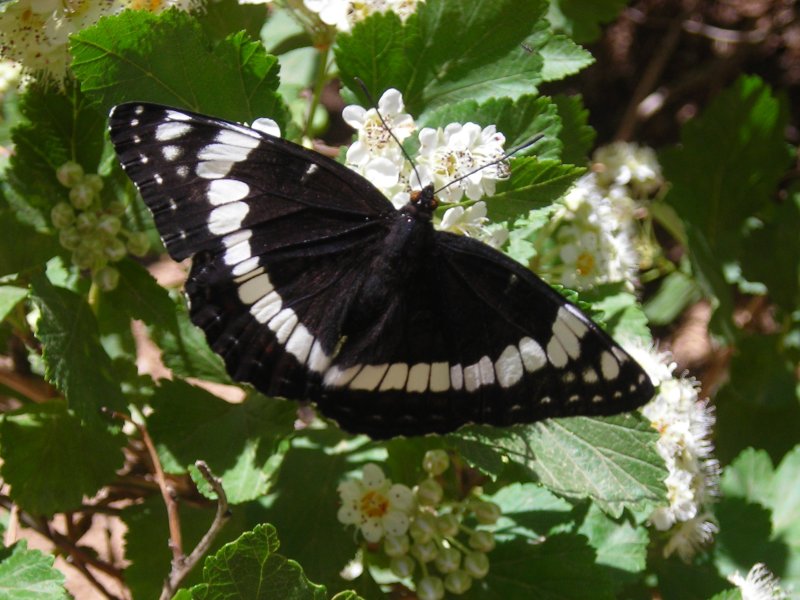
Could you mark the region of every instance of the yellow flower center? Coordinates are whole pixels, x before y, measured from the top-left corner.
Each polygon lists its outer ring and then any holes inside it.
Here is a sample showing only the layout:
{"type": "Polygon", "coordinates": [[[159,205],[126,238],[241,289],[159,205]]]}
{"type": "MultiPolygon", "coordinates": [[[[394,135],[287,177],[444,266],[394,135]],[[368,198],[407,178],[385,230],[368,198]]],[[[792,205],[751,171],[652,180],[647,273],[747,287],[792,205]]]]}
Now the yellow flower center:
{"type": "Polygon", "coordinates": [[[361,513],[370,517],[381,517],[387,513],[389,506],[389,502],[381,493],[374,491],[369,491],[364,494],[361,500],[361,513]]]}
{"type": "Polygon", "coordinates": [[[591,253],[587,252],[582,252],[578,257],[576,261],[576,267],[578,271],[582,276],[586,276],[594,270],[595,266],[595,258],[591,253]]]}

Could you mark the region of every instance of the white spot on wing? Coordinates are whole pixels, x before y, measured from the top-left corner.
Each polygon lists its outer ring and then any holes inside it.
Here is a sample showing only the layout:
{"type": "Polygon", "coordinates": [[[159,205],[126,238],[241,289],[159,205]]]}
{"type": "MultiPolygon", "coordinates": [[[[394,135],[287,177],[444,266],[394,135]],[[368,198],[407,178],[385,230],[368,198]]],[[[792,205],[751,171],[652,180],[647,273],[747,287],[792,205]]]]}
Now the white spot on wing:
{"type": "Polygon", "coordinates": [[[466,391],[471,392],[477,390],[481,383],[479,362],[463,368],[463,374],[465,387],[466,391]]]}
{"type": "Polygon", "coordinates": [[[238,295],[241,302],[250,306],[274,290],[274,288],[267,274],[264,273],[248,280],[239,286],[238,291],[238,295]]]}
{"type": "Polygon", "coordinates": [[[346,369],[342,370],[338,366],[334,366],[327,370],[323,379],[323,384],[333,387],[341,387],[347,385],[356,375],[363,365],[355,365],[346,369]]]}
{"type": "Polygon", "coordinates": [[[242,222],[249,210],[248,204],[242,202],[233,202],[218,207],[212,210],[209,214],[208,228],[211,233],[218,235],[228,234],[241,228],[242,222]]]}
{"type": "Polygon", "coordinates": [[[349,387],[355,390],[364,390],[371,391],[378,387],[384,375],[389,367],[389,363],[378,365],[365,365],[355,378],[350,382],[349,387]]]}
{"type": "Polygon", "coordinates": [[[578,312],[576,308],[570,305],[564,305],[558,310],[557,318],[563,321],[567,326],[578,338],[582,338],[588,331],[589,327],[584,320],[584,317],[578,312]]]}
{"type": "Polygon", "coordinates": [[[259,145],[260,141],[256,134],[250,135],[240,131],[222,130],[216,135],[216,141],[226,145],[239,146],[244,148],[253,149],[259,145]]]}
{"type": "Polygon", "coordinates": [[[180,122],[166,122],[159,125],[157,128],[155,136],[156,140],[163,142],[174,140],[182,137],[192,129],[192,128],[189,124],[180,122]]]}
{"type": "Polygon", "coordinates": [[[547,357],[552,365],[557,368],[562,368],[567,364],[568,360],[567,354],[559,341],[558,337],[554,335],[548,344],[547,349],[547,357]]]}
{"type": "Polygon", "coordinates": [[[184,179],[188,176],[189,172],[189,169],[187,165],[181,165],[176,168],[176,171],[175,171],[179,178],[184,179]]]}
{"type": "Polygon", "coordinates": [[[601,371],[604,378],[608,381],[614,380],[619,375],[619,364],[614,356],[606,350],[601,355],[601,371]]]}
{"type": "Polygon", "coordinates": [[[521,357],[517,347],[513,345],[509,345],[501,354],[495,363],[495,370],[497,374],[497,379],[501,387],[508,388],[519,382],[523,375],[523,365],[521,357]]]}
{"type": "MultiPolygon", "coordinates": [[[[232,270],[232,274],[236,277],[235,281],[239,282],[257,274],[255,271],[263,272],[264,268],[259,266],[259,261],[258,257],[250,257],[235,265],[232,270]]],[[[248,252],[249,250],[249,242],[248,245],[248,252]]]]}
{"type": "Polygon", "coordinates": [[[288,340],[286,344],[286,350],[296,358],[302,364],[304,364],[310,352],[314,338],[303,324],[299,323],[295,328],[288,340]]]}
{"type": "MultiPolygon", "coordinates": [[[[553,334],[558,340],[561,346],[570,358],[575,359],[580,355],[580,343],[578,338],[563,319],[557,318],[552,327],[553,334]]],[[[562,313],[568,314],[562,307],[559,311],[559,317],[562,313]]],[[[549,354],[549,346],[548,351],[549,354]]]]}
{"type": "Polygon", "coordinates": [[[406,385],[406,391],[411,392],[425,392],[428,388],[431,365],[427,363],[417,363],[410,368],[406,385]]]}
{"type": "Polygon", "coordinates": [[[519,348],[522,361],[527,372],[535,372],[544,366],[547,362],[547,358],[543,349],[536,341],[528,337],[523,337],[519,343],[519,348]]]}
{"type": "Polygon", "coordinates": [[[199,151],[198,156],[198,160],[203,161],[210,161],[239,162],[246,160],[252,150],[250,148],[217,143],[211,143],[199,151]]]}
{"type": "Polygon", "coordinates": [[[405,387],[408,376],[409,366],[405,363],[392,363],[380,384],[380,391],[385,391],[395,389],[402,389],[405,387]]]}
{"type": "Polygon", "coordinates": [[[449,364],[446,362],[436,362],[431,365],[430,384],[430,390],[433,392],[442,392],[448,390],[450,386],[450,373],[449,364]]]}
{"type": "Polygon", "coordinates": [[[247,197],[250,192],[250,188],[248,184],[242,181],[233,179],[215,179],[210,182],[208,188],[207,196],[210,203],[217,206],[240,200],[247,197]]]}
{"type": "Polygon", "coordinates": [[[598,382],[598,375],[596,371],[592,367],[588,367],[583,373],[583,379],[586,383],[591,384],[598,382]]]}
{"type": "Polygon", "coordinates": [[[298,321],[296,313],[291,308],[284,308],[268,322],[268,327],[275,333],[277,340],[280,344],[284,344],[288,338],[298,321]]]}
{"type": "Polygon", "coordinates": [[[176,121],[189,121],[193,118],[188,115],[174,110],[166,110],[166,118],[176,121]]]}
{"type": "Polygon", "coordinates": [[[307,366],[312,372],[323,373],[328,367],[330,365],[331,359],[323,349],[318,340],[315,340],[312,346],[307,366]]]}
{"type": "Polygon", "coordinates": [[[450,367],[450,378],[451,384],[453,389],[458,391],[462,389],[464,382],[463,372],[461,364],[457,364],[450,367]]]}
{"type": "Polygon", "coordinates": [[[273,291],[268,294],[253,304],[250,309],[250,312],[259,323],[266,323],[280,311],[282,307],[282,300],[280,296],[277,292],[273,291]]]}
{"type": "Polygon", "coordinates": [[[478,362],[481,380],[481,385],[487,385],[495,383],[495,375],[493,362],[488,356],[484,356],[478,362]]]}
{"type": "Polygon", "coordinates": [[[207,179],[219,179],[225,177],[230,171],[234,165],[234,161],[224,160],[204,160],[206,161],[199,162],[196,168],[196,174],[200,177],[207,179]]]}

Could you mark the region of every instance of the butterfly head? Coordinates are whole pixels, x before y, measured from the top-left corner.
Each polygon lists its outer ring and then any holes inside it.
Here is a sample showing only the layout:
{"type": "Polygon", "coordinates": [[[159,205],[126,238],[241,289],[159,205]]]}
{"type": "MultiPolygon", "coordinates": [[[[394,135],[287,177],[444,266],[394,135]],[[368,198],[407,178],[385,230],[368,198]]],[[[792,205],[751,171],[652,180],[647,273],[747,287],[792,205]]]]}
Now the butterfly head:
{"type": "Polygon", "coordinates": [[[409,206],[417,217],[427,220],[431,220],[433,213],[438,206],[439,201],[434,194],[434,190],[432,185],[427,185],[421,190],[411,192],[409,206]]]}

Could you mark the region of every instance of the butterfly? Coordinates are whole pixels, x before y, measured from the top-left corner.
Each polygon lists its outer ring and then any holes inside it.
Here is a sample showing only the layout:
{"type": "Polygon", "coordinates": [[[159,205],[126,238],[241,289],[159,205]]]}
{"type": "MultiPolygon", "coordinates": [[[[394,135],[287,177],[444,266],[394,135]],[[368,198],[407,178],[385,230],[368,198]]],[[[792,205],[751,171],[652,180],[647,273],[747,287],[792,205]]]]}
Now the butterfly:
{"type": "Polygon", "coordinates": [[[221,356],[232,379],[250,383],[266,395],[313,402],[344,429],[380,438],[450,432],[469,422],[507,426],[572,415],[610,415],[638,408],[653,396],[653,385],[641,366],[577,308],[521,264],[475,239],[436,230],[431,219],[438,202],[430,186],[412,194],[411,202],[399,210],[365,178],[333,160],[295,144],[236,123],[155,104],[136,102],[115,106],[109,116],[110,135],[122,167],[141,193],[171,258],[193,260],[185,287],[192,321],[204,331],[211,348],[221,356]]]}

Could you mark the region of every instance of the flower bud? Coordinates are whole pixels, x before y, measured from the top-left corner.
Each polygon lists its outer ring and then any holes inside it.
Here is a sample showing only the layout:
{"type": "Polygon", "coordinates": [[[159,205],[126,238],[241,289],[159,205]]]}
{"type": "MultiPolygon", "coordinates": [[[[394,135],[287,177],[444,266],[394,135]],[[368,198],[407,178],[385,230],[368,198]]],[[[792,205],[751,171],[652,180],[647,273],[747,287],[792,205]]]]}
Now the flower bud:
{"type": "Polygon", "coordinates": [[[390,569],[394,575],[402,579],[410,577],[414,571],[416,563],[411,557],[407,555],[392,557],[390,564],[390,569]]]}
{"type": "Polygon", "coordinates": [[[104,185],[103,178],[96,174],[88,174],[84,176],[84,183],[90,187],[95,193],[99,193],[103,189],[104,185]]]}
{"type": "Polygon", "coordinates": [[[148,252],[150,244],[147,234],[143,232],[133,232],[128,236],[127,246],[128,252],[134,256],[140,257],[145,255],[148,252]]]}
{"type": "Polygon", "coordinates": [[[127,254],[127,250],[125,244],[117,238],[109,240],[103,250],[105,255],[110,261],[115,262],[123,259],[127,254]]]}
{"type": "Polygon", "coordinates": [[[96,224],[97,219],[95,214],[90,212],[83,212],[77,215],[75,225],[78,231],[82,234],[86,234],[93,230],[96,224]]]}
{"type": "Polygon", "coordinates": [[[56,171],[56,175],[59,182],[66,187],[72,187],[82,180],[84,175],[83,169],[80,164],[72,161],[68,161],[60,166],[56,171]]]}
{"type": "Polygon", "coordinates": [[[119,279],[119,272],[114,267],[108,266],[104,266],[95,272],[93,276],[95,283],[104,291],[111,291],[117,287],[119,279]]]}
{"type": "Polygon", "coordinates": [[[419,600],[441,600],[444,596],[445,593],[443,581],[438,577],[432,576],[422,577],[417,583],[416,589],[419,600]]]}
{"type": "Polygon", "coordinates": [[[432,476],[436,476],[442,474],[449,466],[449,455],[443,450],[436,449],[438,450],[430,450],[425,453],[423,460],[423,469],[432,476]]]}
{"type": "Polygon", "coordinates": [[[441,485],[433,479],[426,479],[417,486],[416,494],[419,504],[427,506],[434,506],[440,503],[442,499],[443,493],[441,485]]]}
{"type": "Polygon", "coordinates": [[[51,209],[50,217],[53,224],[57,229],[62,229],[70,226],[73,222],[75,218],[74,210],[71,205],[65,202],[60,202],[51,209]]]}
{"type": "Polygon", "coordinates": [[[85,210],[90,207],[94,199],[95,194],[91,187],[83,183],[79,183],[72,187],[69,193],[69,197],[72,204],[76,209],[85,210]]]}
{"type": "Polygon", "coordinates": [[[447,574],[444,583],[446,590],[454,594],[459,595],[464,593],[469,590],[472,584],[472,577],[466,572],[462,570],[457,570],[447,574]]]}
{"type": "Polygon", "coordinates": [[[102,215],[97,222],[97,229],[109,235],[114,236],[119,232],[121,225],[119,218],[111,215],[102,215]]]}
{"type": "Polygon", "coordinates": [[[408,553],[410,545],[410,541],[407,535],[400,535],[396,536],[392,535],[387,535],[384,539],[384,551],[387,556],[392,557],[396,557],[405,555],[408,553]]]}
{"type": "Polygon", "coordinates": [[[110,214],[119,217],[123,215],[126,211],[126,207],[124,203],[116,200],[109,203],[107,209],[110,214]]]}
{"type": "Polygon", "coordinates": [[[434,516],[427,513],[417,514],[409,529],[409,532],[412,538],[417,542],[425,543],[431,540],[437,531],[436,520],[434,516]]]}
{"type": "Polygon", "coordinates": [[[95,259],[95,254],[91,248],[82,244],[76,247],[72,255],[72,261],[74,265],[81,269],[89,269],[94,265],[95,259]]]}
{"type": "Polygon", "coordinates": [[[439,550],[434,541],[429,541],[424,543],[416,543],[411,547],[410,552],[413,556],[417,558],[420,562],[425,563],[432,561],[438,556],[439,550]]]}
{"type": "Polygon", "coordinates": [[[435,560],[435,565],[440,572],[444,574],[451,573],[459,568],[461,560],[461,552],[457,549],[452,547],[450,548],[444,548],[440,550],[435,560]]]}
{"type": "Polygon", "coordinates": [[[62,229],[59,233],[59,242],[61,246],[68,250],[75,250],[80,244],[82,237],[76,228],[70,227],[71,228],[62,229]]]}
{"type": "Polygon", "coordinates": [[[471,548],[485,553],[491,551],[495,546],[494,536],[492,532],[483,530],[477,530],[469,537],[469,544],[471,548]]]}
{"type": "Polygon", "coordinates": [[[439,516],[437,519],[437,529],[442,536],[449,537],[454,537],[459,531],[460,522],[457,516],[451,513],[447,513],[439,516]]]}
{"type": "Polygon", "coordinates": [[[470,506],[477,520],[480,524],[489,525],[496,523],[501,514],[501,510],[499,506],[493,502],[483,501],[476,501],[470,506]]]}
{"type": "Polygon", "coordinates": [[[487,555],[481,552],[473,552],[466,555],[464,559],[463,566],[464,570],[472,577],[476,579],[482,579],[488,574],[489,568],[489,561],[487,555]]]}

